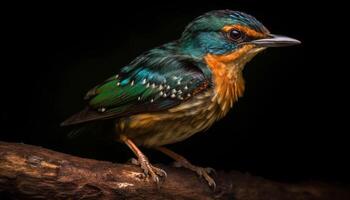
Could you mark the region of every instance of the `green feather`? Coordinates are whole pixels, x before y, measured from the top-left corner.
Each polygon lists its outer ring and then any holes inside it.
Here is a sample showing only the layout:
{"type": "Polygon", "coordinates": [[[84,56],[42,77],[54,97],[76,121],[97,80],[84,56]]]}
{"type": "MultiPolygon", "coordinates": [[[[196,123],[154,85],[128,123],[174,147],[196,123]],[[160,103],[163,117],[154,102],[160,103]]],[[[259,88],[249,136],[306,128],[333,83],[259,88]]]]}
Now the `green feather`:
{"type": "Polygon", "coordinates": [[[126,67],[122,68],[119,74],[108,79],[88,92],[84,98],[89,101],[87,108],[73,116],[64,122],[63,125],[74,124],[90,121],[128,116],[133,114],[153,112],[164,110],[178,105],[192,96],[192,92],[200,87],[204,86],[210,87],[211,79],[211,75],[205,64],[198,60],[187,55],[176,53],[175,43],[170,43],[152,50],[138,57],[126,67]],[[180,91],[182,93],[172,93],[173,90],[180,91]]]}

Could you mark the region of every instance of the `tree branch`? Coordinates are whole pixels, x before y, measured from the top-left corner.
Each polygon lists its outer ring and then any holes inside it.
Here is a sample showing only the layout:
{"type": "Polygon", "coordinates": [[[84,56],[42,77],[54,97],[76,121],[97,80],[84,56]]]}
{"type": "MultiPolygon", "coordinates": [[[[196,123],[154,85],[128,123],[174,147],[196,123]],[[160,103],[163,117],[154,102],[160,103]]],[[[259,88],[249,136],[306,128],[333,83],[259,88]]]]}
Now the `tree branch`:
{"type": "Polygon", "coordinates": [[[126,164],[114,164],[114,163],[81,158],[30,145],[0,142],[0,191],[8,197],[16,199],[137,199],[203,199],[207,200],[214,199],[258,200],[263,199],[277,200],[314,199],[350,199],[349,188],[341,187],[324,183],[308,183],[294,184],[280,183],[233,171],[228,173],[220,172],[214,177],[217,183],[217,189],[214,193],[206,184],[193,173],[187,170],[165,166],[160,166],[168,172],[168,177],[161,185],[159,190],[154,183],[144,178],[139,167],[126,164]]]}

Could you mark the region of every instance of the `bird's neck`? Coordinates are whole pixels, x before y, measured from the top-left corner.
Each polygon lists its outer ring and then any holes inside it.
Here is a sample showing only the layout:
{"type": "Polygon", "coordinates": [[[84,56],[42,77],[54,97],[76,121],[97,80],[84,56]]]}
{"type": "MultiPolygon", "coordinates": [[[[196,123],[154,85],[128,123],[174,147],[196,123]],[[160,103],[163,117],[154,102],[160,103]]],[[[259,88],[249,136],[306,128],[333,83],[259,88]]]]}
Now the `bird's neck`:
{"type": "Polygon", "coordinates": [[[204,57],[204,61],[206,62],[212,73],[212,77],[214,86],[214,95],[212,98],[212,102],[220,106],[220,111],[219,118],[223,117],[229,110],[238,99],[238,98],[242,96],[245,88],[244,80],[242,75],[242,71],[246,63],[252,59],[259,51],[252,50],[255,47],[247,45],[231,53],[226,54],[222,55],[216,55],[208,54],[204,57]]]}

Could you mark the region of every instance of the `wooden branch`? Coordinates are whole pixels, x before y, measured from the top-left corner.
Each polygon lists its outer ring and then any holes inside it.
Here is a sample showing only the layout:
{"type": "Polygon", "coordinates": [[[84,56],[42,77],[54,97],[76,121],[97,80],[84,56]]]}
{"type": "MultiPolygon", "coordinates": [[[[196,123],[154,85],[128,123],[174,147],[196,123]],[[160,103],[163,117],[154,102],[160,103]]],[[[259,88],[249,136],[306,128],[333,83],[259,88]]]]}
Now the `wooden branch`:
{"type": "Polygon", "coordinates": [[[150,199],[154,200],[163,199],[201,199],[208,200],[212,199],[249,200],[269,199],[284,200],[331,199],[335,200],[350,199],[349,188],[323,183],[310,183],[294,184],[280,183],[249,175],[238,172],[219,172],[215,177],[217,188],[214,193],[205,182],[200,179],[193,173],[184,169],[165,166],[160,166],[168,172],[168,177],[158,190],[155,184],[144,178],[139,167],[126,164],[114,164],[114,163],[81,158],[30,145],[0,142],[0,190],[5,196],[17,199],[132,199],[150,199]]]}

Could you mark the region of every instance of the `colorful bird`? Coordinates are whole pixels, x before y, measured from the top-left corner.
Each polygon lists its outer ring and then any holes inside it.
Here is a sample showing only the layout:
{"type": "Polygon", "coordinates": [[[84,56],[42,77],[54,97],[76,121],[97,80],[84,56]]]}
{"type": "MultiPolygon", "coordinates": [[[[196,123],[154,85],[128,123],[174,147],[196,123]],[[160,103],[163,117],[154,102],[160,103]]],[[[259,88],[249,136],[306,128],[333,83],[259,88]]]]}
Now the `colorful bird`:
{"type": "Polygon", "coordinates": [[[173,158],[182,166],[195,172],[206,180],[210,186],[215,187],[215,182],[209,175],[212,169],[199,167],[193,165],[183,157],[164,147],[164,145],[178,142],[186,139],[196,133],[206,130],[215,122],[225,116],[233,105],[244,93],[244,81],[242,74],[245,64],[252,59],[255,55],[268,47],[279,47],[300,44],[298,40],[283,36],[273,35],[258,21],[252,16],[241,12],[228,10],[217,10],[206,13],[197,18],[188,25],[179,39],[148,51],[144,53],[122,68],[119,73],[109,78],[86,93],[87,106],[84,110],[74,115],[62,123],[62,126],[81,123],[86,124],[95,121],[113,119],[115,124],[115,133],[117,140],[126,144],[134,153],[137,157],[136,164],[140,165],[146,176],[151,178],[158,184],[161,178],[167,176],[165,171],[152,165],[144,154],[139,150],[138,145],[156,149],[173,158]]]}

